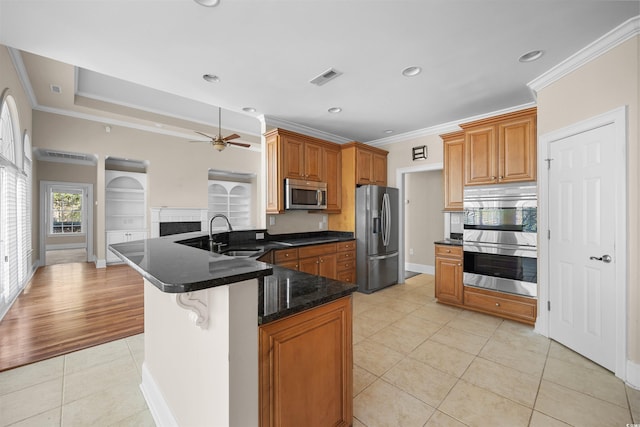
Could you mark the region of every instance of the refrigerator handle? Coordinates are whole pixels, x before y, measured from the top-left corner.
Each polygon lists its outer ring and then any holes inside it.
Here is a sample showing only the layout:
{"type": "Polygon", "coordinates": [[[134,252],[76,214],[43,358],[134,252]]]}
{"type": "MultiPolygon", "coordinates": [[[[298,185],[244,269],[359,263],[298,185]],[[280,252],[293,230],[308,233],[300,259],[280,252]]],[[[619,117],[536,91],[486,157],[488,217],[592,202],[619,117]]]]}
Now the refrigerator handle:
{"type": "Polygon", "coordinates": [[[385,255],[377,256],[372,256],[368,257],[368,259],[369,261],[380,260],[388,259],[398,257],[398,252],[393,252],[395,253],[385,255]]]}
{"type": "Polygon", "coordinates": [[[382,238],[384,246],[388,246],[389,240],[389,232],[388,228],[389,222],[389,198],[388,193],[384,193],[382,203],[382,210],[381,214],[382,220],[382,238]]]}

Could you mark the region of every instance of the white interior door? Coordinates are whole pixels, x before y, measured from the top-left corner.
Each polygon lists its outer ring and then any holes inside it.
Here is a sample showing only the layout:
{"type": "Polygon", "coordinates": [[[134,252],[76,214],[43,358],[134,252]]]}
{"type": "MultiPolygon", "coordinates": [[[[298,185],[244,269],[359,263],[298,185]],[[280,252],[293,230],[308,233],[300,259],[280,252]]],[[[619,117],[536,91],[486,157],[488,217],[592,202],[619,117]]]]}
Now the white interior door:
{"type": "Polygon", "coordinates": [[[550,143],[549,156],[552,160],[549,172],[549,297],[550,304],[549,323],[549,336],[613,372],[616,366],[616,278],[615,240],[616,202],[615,175],[614,125],[609,124],[550,143]]]}

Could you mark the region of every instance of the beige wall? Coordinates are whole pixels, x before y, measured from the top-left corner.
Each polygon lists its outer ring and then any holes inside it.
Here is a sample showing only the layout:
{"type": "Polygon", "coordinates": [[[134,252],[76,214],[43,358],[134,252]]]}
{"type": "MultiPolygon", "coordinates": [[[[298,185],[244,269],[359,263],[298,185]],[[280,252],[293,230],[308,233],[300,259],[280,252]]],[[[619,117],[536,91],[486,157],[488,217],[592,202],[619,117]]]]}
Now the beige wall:
{"type": "MultiPolygon", "coordinates": [[[[259,177],[254,196],[258,201],[261,176],[261,153],[240,148],[231,147],[221,152],[214,151],[208,144],[188,143],[186,139],[111,125],[111,132],[107,133],[102,123],[53,114],[34,110],[33,118],[34,126],[33,146],[40,148],[48,148],[71,152],[95,155],[98,159],[95,183],[94,196],[97,202],[95,208],[97,212],[95,250],[98,259],[105,259],[104,186],[104,161],[107,156],[148,161],[148,207],[174,207],[207,208],[207,195],[208,173],[209,168],[229,171],[254,173],[259,177]]],[[[257,223],[258,212],[254,221],[257,223]]]]}
{"type": "MultiPolygon", "coordinates": [[[[19,122],[23,135],[25,130],[30,137],[33,145],[32,119],[32,111],[30,103],[26,94],[19,80],[18,75],[13,66],[8,50],[5,46],[0,45],[0,93],[8,88],[15,100],[18,108],[19,122]]],[[[34,225],[32,229],[32,247],[34,250],[30,262],[30,266],[38,259],[38,235],[39,229],[37,226],[37,221],[33,220],[34,225]]],[[[37,195],[35,178],[37,166],[33,161],[33,203],[35,208],[37,205],[37,195]]]]}
{"type": "Polygon", "coordinates": [[[309,213],[306,211],[301,210],[299,211],[288,211],[282,214],[274,215],[267,215],[267,229],[268,233],[274,235],[287,233],[310,232],[327,230],[327,225],[328,221],[327,214],[313,213],[309,213]],[[276,224],[270,225],[270,218],[273,218],[276,224]],[[322,222],[322,228],[319,226],[322,222]]]}
{"type": "Polygon", "coordinates": [[[435,260],[434,241],[441,240],[444,234],[443,207],[443,189],[442,170],[408,173],[405,178],[405,263],[420,264],[426,266],[435,266],[435,260]],[[413,256],[409,250],[413,248],[413,256]]]}
{"type": "Polygon", "coordinates": [[[385,145],[377,147],[388,151],[387,162],[387,172],[388,186],[397,187],[396,178],[396,173],[397,169],[414,167],[428,164],[443,163],[443,146],[441,138],[437,135],[429,135],[420,137],[385,145]],[[424,145],[428,146],[428,158],[425,160],[413,161],[412,156],[412,148],[418,146],[424,145]]]}
{"type": "Polygon", "coordinates": [[[640,163],[639,121],[640,75],[640,36],[636,36],[538,92],[538,134],[542,135],[623,106],[627,105],[628,129],[627,165],[628,187],[628,211],[627,215],[628,237],[628,355],[630,360],[640,364],[640,174],[638,170],[640,163]]]}
{"type": "MultiPolygon", "coordinates": [[[[38,183],[37,190],[39,191],[41,181],[69,182],[76,183],[92,184],[95,190],[97,172],[97,168],[94,166],[41,161],[36,161],[37,165],[38,175],[36,178],[38,183]]],[[[58,245],[67,244],[86,243],[86,236],[47,236],[45,245],[58,245]]],[[[96,236],[95,226],[93,232],[94,240],[96,236]]],[[[39,221],[39,217],[34,217],[34,221],[39,221]]],[[[94,224],[96,217],[96,213],[94,209],[94,224]]],[[[95,202],[92,199],[91,203],[95,202]]]]}

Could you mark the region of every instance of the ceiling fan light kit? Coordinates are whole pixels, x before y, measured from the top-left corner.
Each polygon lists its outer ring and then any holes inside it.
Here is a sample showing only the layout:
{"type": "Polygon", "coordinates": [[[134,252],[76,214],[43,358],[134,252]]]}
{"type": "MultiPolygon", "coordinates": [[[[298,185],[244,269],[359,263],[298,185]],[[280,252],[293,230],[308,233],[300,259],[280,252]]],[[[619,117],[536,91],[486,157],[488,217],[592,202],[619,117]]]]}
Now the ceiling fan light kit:
{"type": "MultiPolygon", "coordinates": [[[[218,133],[217,137],[213,137],[209,135],[199,131],[193,131],[210,139],[209,143],[218,151],[222,151],[229,145],[234,145],[247,148],[250,147],[250,144],[238,142],[234,142],[230,140],[236,139],[241,137],[235,133],[233,134],[222,138],[221,131],[221,107],[218,107],[218,133]]],[[[194,142],[203,142],[201,141],[191,141],[194,142]]]]}
{"type": "Polygon", "coordinates": [[[218,5],[220,0],[193,0],[200,5],[208,7],[214,7],[218,5]]]}

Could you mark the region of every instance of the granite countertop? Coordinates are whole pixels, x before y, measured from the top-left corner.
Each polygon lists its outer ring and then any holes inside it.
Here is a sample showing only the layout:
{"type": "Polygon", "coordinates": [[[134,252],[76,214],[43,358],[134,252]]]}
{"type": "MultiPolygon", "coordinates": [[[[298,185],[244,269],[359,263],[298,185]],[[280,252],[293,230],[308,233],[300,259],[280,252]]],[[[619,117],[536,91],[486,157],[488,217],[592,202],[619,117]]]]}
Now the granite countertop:
{"type": "Polygon", "coordinates": [[[236,258],[208,251],[208,235],[196,232],[109,245],[111,250],[161,291],[169,293],[181,293],[201,290],[255,278],[259,280],[259,297],[258,324],[264,324],[351,294],[357,289],[356,285],[270,265],[255,259],[272,250],[331,242],[353,240],[353,234],[336,232],[304,233],[270,236],[260,240],[248,240],[247,236],[255,236],[256,230],[248,232],[218,233],[214,237],[215,241],[227,242],[224,251],[243,248],[256,250],[256,254],[250,258],[236,258]]]}
{"type": "Polygon", "coordinates": [[[434,244],[442,245],[459,246],[463,246],[463,240],[461,239],[442,239],[444,240],[435,241],[434,244]]]}

